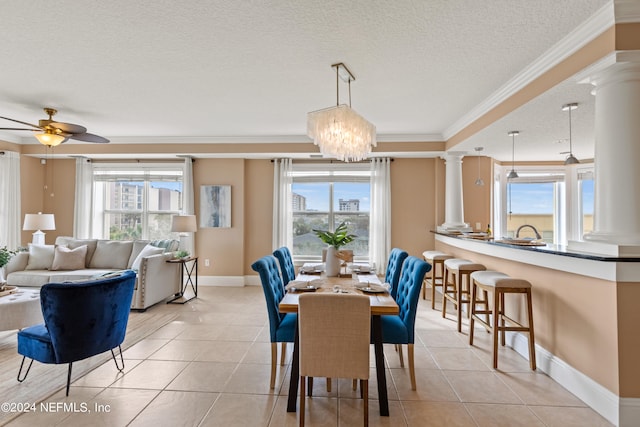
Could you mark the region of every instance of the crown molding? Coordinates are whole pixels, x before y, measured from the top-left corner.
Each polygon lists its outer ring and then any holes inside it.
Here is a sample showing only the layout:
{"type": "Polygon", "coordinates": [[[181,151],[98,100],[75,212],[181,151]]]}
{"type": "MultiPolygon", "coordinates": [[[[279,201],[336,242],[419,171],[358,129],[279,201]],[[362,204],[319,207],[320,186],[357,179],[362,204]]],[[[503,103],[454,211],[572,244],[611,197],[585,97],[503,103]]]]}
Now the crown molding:
{"type": "Polygon", "coordinates": [[[635,23],[640,22],[640,3],[636,0],[629,0],[623,1],[619,0],[615,0],[614,5],[615,23],[635,23]]]}
{"type": "Polygon", "coordinates": [[[447,140],[502,103],[546,72],[590,42],[614,24],[614,6],[612,1],[604,6],[588,19],[553,46],[522,71],[512,78],[484,101],[455,122],[443,132],[443,137],[447,140]]]}

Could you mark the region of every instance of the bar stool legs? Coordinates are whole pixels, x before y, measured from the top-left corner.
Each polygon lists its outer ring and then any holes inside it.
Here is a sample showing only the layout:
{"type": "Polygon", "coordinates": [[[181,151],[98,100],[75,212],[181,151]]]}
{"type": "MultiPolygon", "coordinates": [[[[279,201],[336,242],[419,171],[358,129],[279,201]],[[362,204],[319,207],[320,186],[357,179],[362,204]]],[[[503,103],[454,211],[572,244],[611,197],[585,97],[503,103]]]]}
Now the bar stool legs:
{"type": "MultiPolygon", "coordinates": [[[[462,332],[462,308],[466,303],[468,309],[471,300],[470,296],[471,284],[470,274],[476,271],[481,271],[486,270],[484,266],[468,260],[455,259],[448,259],[444,261],[443,297],[442,314],[443,318],[446,317],[446,300],[451,301],[457,311],[457,328],[458,332],[462,332]]],[[[470,316],[469,308],[466,315],[470,316]]]]}
{"type": "Polygon", "coordinates": [[[532,311],[531,285],[528,281],[520,279],[514,279],[502,273],[491,271],[479,271],[471,274],[471,313],[469,339],[469,344],[473,345],[475,320],[479,322],[492,334],[493,348],[493,368],[497,370],[498,362],[498,348],[499,334],[501,345],[505,346],[505,335],[506,331],[521,332],[528,332],[529,340],[529,361],[531,370],[536,370],[535,341],[532,311]],[[527,314],[527,326],[523,325],[505,314],[505,294],[523,294],[526,300],[527,314]],[[493,293],[493,302],[491,310],[487,308],[477,309],[477,297],[478,289],[493,293]],[[491,323],[487,318],[491,313],[491,323]],[[484,315],[484,320],[479,315],[484,315]]]}
{"type": "Polygon", "coordinates": [[[426,288],[431,286],[431,308],[435,310],[435,305],[436,287],[442,287],[444,292],[443,280],[444,276],[444,261],[447,259],[454,258],[452,256],[439,251],[425,251],[423,254],[423,258],[432,265],[431,271],[424,276],[422,298],[426,300],[426,288]]]}

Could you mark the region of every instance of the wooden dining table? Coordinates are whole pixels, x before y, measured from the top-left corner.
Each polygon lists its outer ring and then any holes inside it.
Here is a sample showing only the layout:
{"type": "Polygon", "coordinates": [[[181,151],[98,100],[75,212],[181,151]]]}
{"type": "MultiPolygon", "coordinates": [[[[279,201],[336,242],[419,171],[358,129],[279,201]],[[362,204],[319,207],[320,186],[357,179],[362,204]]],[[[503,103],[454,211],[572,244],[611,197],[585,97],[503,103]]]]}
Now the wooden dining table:
{"type": "MultiPolygon", "coordinates": [[[[342,292],[362,294],[370,297],[372,326],[371,330],[374,347],[380,416],[389,416],[389,411],[384,360],[381,319],[381,315],[398,315],[399,307],[393,298],[387,293],[370,293],[359,290],[356,286],[367,282],[380,284],[379,280],[376,275],[358,276],[354,274],[343,277],[328,277],[322,275],[300,274],[295,279],[321,286],[315,292],[342,292]]],[[[299,377],[299,343],[298,330],[296,327],[294,343],[294,347],[287,408],[287,412],[296,412],[299,377]]],[[[279,312],[284,313],[298,313],[299,296],[308,292],[299,290],[293,291],[289,290],[284,296],[279,305],[279,312]]]]}

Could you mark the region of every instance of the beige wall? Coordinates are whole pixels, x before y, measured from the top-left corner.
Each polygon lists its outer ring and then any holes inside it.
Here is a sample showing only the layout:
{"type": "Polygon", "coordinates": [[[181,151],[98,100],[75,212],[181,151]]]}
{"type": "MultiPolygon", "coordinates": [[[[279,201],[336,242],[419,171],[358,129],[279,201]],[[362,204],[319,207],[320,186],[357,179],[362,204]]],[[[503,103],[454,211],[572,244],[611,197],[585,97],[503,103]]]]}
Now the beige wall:
{"type": "Polygon", "coordinates": [[[491,222],[492,176],[493,160],[489,157],[480,156],[476,157],[464,157],[462,171],[463,177],[464,215],[464,220],[476,231],[485,231],[487,227],[491,222]],[[479,175],[484,181],[484,186],[474,185],[479,175]],[[480,223],[481,227],[477,230],[476,223],[480,223]],[[480,164],[480,175],[478,173],[478,161],[480,164]]]}
{"type": "Polygon", "coordinates": [[[199,274],[203,276],[240,276],[244,274],[244,256],[245,216],[244,212],[245,196],[245,159],[197,159],[193,165],[195,204],[196,213],[199,222],[200,190],[200,185],[231,185],[232,221],[230,228],[199,228],[195,234],[196,246],[195,251],[199,258],[199,274]],[[210,259],[210,267],[205,266],[205,259],[210,259]]]}
{"type": "Polygon", "coordinates": [[[245,219],[246,231],[244,240],[245,256],[244,274],[256,274],[251,268],[251,264],[258,259],[272,252],[273,197],[273,176],[274,166],[270,160],[247,160],[245,164],[245,181],[247,185],[245,192],[245,219]]]}

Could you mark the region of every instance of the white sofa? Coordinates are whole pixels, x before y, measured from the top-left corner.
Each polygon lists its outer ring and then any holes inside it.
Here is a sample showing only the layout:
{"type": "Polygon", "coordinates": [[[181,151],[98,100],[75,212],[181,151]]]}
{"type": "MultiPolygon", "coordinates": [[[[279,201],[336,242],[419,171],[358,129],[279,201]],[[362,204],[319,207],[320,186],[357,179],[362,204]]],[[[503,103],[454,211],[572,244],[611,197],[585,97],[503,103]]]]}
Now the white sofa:
{"type": "Polygon", "coordinates": [[[12,257],[6,267],[5,273],[7,284],[20,287],[33,287],[38,288],[47,283],[90,279],[111,272],[126,269],[133,269],[137,271],[137,278],[131,309],[143,310],[180,292],[180,264],[165,262],[173,257],[173,251],[177,249],[178,241],[170,240],[150,242],[145,240],[127,241],[88,239],[77,239],[61,236],[56,239],[55,245],[46,245],[42,246],[30,245],[28,252],[21,252],[12,257]],[[155,247],[149,243],[160,244],[163,248],[155,247]]]}

